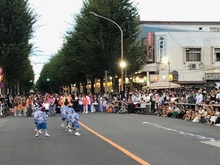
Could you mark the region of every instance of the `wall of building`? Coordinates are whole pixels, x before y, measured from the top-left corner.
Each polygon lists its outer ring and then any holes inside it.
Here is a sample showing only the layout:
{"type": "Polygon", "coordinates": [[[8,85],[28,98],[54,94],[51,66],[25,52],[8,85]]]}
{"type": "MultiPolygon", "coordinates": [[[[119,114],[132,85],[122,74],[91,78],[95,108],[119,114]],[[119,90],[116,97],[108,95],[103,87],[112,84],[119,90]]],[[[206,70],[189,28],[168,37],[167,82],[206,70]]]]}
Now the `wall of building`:
{"type": "MultiPolygon", "coordinates": [[[[164,75],[168,76],[169,68],[171,73],[175,69],[178,73],[178,81],[184,82],[185,81],[202,81],[206,80],[206,73],[216,73],[220,74],[220,70],[219,69],[220,65],[220,61],[216,61],[214,52],[214,48],[220,48],[220,32],[210,32],[210,27],[216,27],[216,25],[201,25],[194,26],[188,25],[183,26],[183,25],[179,26],[163,25],[154,25],[157,28],[159,27],[164,30],[154,31],[154,61],[157,65],[157,69],[158,69],[157,73],[150,74],[149,81],[152,82],[152,77],[158,75],[160,81],[164,81],[164,75]],[[170,63],[170,67],[158,61],[158,55],[159,57],[158,49],[160,49],[156,39],[161,36],[166,37],[166,53],[162,55],[167,57],[170,63]],[[201,61],[197,62],[198,61],[186,61],[186,48],[201,48],[201,61]],[[196,68],[192,70],[190,66],[193,62],[196,66],[196,68]],[[179,29],[180,31],[172,31],[171,29],[179,29]],[[198,30],[199,27],[202,27],[202,30],[198,30]],[[180,29],[184,29],[181,33],[180,29]],[[166,31],[166,29],[170,29],[170,30],[166,31]],[[186,31],[187,28],[190,31],[186,31]]],[[[153,25],[148,25],[145,29],[146,33],[149,28],[153,25]]]]}

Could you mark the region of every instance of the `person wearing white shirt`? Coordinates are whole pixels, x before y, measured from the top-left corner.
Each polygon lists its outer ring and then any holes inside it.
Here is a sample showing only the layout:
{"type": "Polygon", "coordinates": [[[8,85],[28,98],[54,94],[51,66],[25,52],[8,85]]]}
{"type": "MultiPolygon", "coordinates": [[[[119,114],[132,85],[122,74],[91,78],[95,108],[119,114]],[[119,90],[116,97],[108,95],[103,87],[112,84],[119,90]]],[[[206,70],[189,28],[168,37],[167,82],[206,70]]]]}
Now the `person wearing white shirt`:
{"type": "Polygon", "coordinates": [[[197,92],[196,99],[196,104],[201,104],[203,101],[203,96],[200,90],[197,92]]]}

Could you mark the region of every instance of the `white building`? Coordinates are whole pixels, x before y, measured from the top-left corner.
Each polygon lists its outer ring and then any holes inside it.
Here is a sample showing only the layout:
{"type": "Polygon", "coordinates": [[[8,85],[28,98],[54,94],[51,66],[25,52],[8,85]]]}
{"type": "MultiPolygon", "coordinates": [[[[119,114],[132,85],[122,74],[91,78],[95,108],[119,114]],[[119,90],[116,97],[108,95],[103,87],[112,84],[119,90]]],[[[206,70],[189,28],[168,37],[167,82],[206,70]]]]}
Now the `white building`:
{"type": "Polygon", "coordinates": [[[157,76],[159,81],[168,81],[169,72],[173,74],[173,82],[183,85],[188,86],[199,85],[216,86],[216,85],[220,86],[220,70],[220,22],[182,22],[174,21],[170,22],[162,21],[140,21],[141,30],[142,32],[139,37],[139,38],[146,47],[146,59],[147,63],[140,72],[146,72],[148,80],[148,84],[154,82],[154,77],[157,76]],[[161,63],[164,57],[168,58],[168,64],[161,63]]]}

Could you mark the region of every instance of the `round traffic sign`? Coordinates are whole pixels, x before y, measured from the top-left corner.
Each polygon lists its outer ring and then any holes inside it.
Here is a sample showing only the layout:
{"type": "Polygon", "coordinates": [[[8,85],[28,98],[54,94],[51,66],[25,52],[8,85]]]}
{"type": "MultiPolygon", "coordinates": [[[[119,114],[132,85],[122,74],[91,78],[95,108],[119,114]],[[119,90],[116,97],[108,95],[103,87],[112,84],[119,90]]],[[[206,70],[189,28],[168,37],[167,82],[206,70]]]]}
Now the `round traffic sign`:
{"type": "Polygon", "coordinates": [[[3,83],[1,81],[0,83],[0,88],[4,87],[3,86],[3,83]]]}

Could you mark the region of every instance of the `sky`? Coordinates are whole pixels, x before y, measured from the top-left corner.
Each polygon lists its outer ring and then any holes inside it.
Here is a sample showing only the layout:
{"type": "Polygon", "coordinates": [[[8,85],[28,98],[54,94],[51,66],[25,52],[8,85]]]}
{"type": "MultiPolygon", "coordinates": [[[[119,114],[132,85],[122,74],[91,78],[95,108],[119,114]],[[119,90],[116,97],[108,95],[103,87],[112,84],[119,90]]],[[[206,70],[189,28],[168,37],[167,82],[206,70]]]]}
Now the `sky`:
{"type": "MultiPolygon", "coordinates": [[[[31,58],[32,63],[35,74],[35,82],[38,78],[41,70],[44,64],[50,59],[51,55],[56,54],[62,45],[64,36],[67,30],[71,28],[74,25],[75,21],[74,15],[79,13],[81,8],[83,4],[83,0],[28,0],[32,8],[39,16],[38,20],[35,26],[39,28],[35,28],[34,38],[30,42],[34,44],[35,49],[31,58]]],[[[137,5],[140,17],[141,20],[146,21],[150,20],[161,21],[220,21],[220,15],[218,11],[219,6],[217,5],[219,0],[153,0],[130,0],[139,5],[137,5]]]]}

